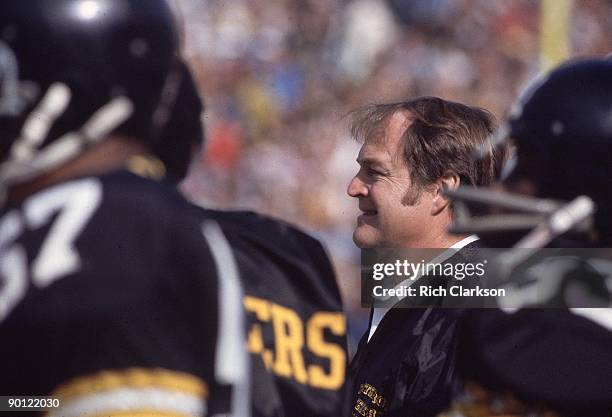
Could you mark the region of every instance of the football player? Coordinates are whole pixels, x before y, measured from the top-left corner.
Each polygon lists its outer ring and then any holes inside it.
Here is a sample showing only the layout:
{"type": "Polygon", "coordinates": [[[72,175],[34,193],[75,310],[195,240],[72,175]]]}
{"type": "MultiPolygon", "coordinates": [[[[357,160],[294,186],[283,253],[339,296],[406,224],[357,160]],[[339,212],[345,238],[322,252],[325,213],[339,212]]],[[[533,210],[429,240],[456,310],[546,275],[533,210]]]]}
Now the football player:
{"type": "MultiPolygon", "coordinates": [[[[513,239],[518,251],[543,247],[566,248],[591,248],[586,256],[559,257],[554,253],[536,261],[541,267],[533,280],[545,282],[549,297],[537,299],[518,299],[510,308],[470,312],[464,321],[459,368],[464,383],[445,416],[462,417],[500,415],[521,416],[609,416],[612,411],[612,391],[609,384],[612,371],[612,314],[610,299],[612,291],[612,272],[609,249],[612,245],[611,192],[612,179],[612,60],[588,59],[566,63],[535,82],[520,99],[498,137],[500,143],[511,141],[517,152],[508,162],[501,192],[485,191],[458,193],[454,196],[467,202],[489,203],[507,209],[521,209],[524,213],[517,217],[506,214],[483,220],[465,217],[456,229],[477,231],[482,236],[505,237],[505,246],[513,239]],[[559,305],[571,307],[605,306],[605,308],[559,308],[559,305]],[[553,307],[545,310],[528,307],[553,307]]],[[[522,274],[507,276],[510,281],[522,278],[522,274]]],[[[520,271],[521,262],[514,262],[513,270],[520,271]]]]}
{"type": "Polygon", "coordinates": [[[180,56],[174,18],[165,0],[25,0],[0,4],[0,185],[3,199],[0,220],[0,395],[49,395],[58,400],[47,404],[50,416],[200,416],[219,412],[249,415],[247,389],[236,381],[248,381],[242,314],[242,295],[230,249],[215,222],[208,222],[175,190],[176,181],[185,173],[192,150],[203,139],[200,122],[201,102],[187,67],[180,56]]]}

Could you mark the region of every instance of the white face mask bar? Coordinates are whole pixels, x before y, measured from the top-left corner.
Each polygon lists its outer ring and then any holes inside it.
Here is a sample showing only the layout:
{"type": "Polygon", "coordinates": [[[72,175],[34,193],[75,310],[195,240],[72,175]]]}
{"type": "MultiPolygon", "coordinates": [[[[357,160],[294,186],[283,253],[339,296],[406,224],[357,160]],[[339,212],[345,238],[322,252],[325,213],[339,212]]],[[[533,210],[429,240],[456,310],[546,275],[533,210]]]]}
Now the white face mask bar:
{"type": "Polygon", "coordinates": [[[61,115],[67,107],[71,96],[69,88],[63,84],[57,83],[52,85],[40,104],[29,116],[24,125],[21,136],[12,146],[10,159],[0,165],[0,183],[4,188],[19,181],[24,181],[32,178],[47,170],[59,165],[78,154],[82,149],[103,139],[111,132],[129,118],[133,112],[133,105],[130,100],[125,97],[116,97],[97,110],[92,116],[78,131],[68,132],[49,145],[41,149],[40,147],[52,125],[61,115]]]}
{"type": "Polygon", "coordinates": [[[523,248],[538,247],[543,247],[556,237],[573,230],[580,231],[586,231],[592,224],[592,217],[595,211],[595,204],[588,196],[580,196],[568,203],[508,193],[468,187],[460,187],[455,190],[445,190],[445,194],[453,200],[455,213],[455,220],[450,232],[461,234],[469,233],[504,232],[529,229],[533,229],[514,246],[523,248]],[[475,217],[471,215],[466,203],[478,204],[507,209],[523,213],[515,214],[508,214],[488,215],[475,217]]]}
{"type": "Polygon", "coordinates": [[[523,230],[535,228],[549,216],[563,205],[559,202],[488,190],[464,186],[454,190],[445,190],[445,194],[452,199],[455,218],[450,232],[458,234],[464,234],[523,230]],[[520,213],[476,216],[472,216],[467,203],[498,207],[512,210],[520,213]]]}
{"type": "Polygon", "coordinates": [[[482,190],[469,187],[460,187],[455,190],[446,190],[445,194],[454,200],[455,208],[455,220],[450,232],[463,234],[472,233],[500,233],[532,229],[510,249],[506,251],[498,258],[496,262],[500,278],[509,276],[511,271],[518,265],[524,262],[540,249],[544,247],[557,237],[573,230],[584,232],[591,228],[596,207],[594,202],[587,196],[580,196],[569,202],[561,202],[487,190],[482,190]],[[472,217],[467,207],[466,202],[488,205],[527,213],[524,214],[506,214],[472,217]]]}

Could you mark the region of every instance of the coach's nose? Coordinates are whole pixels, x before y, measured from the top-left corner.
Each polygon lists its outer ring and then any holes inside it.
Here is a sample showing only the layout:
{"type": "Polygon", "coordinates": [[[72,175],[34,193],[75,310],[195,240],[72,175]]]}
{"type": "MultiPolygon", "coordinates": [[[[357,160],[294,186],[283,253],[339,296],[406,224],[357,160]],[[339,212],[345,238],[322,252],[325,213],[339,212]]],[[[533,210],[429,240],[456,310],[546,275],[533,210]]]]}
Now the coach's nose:
{"type": "Polygon", "coordinates": [[[359,178],[359,174],[356,174],[351,180],[348,185],[347,192],[349,196],[357,198],[360,197],[364,197],[368,195],[368,186],[359,178]]]}

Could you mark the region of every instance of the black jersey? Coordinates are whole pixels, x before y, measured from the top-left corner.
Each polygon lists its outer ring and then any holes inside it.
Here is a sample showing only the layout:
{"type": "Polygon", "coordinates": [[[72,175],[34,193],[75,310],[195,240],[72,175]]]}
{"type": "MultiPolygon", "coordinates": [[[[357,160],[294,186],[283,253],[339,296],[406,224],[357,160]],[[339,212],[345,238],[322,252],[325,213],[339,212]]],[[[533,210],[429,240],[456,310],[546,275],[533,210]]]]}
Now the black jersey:
{"type": "Polygon", "coordinates": [[[445,408],[450,401],[454,386],[455,360],[461,309],[427,308],[392,308],[380,323],[371,339],[367,342],[368,333],[364,335],[349,370],[351,385],[349,409],[346,414],[353,417],[397,417],[406,415],[422,417],[432,417],[445,408]]]}
{"type": "Polygon", "coordinates": [[[480,311],[469,311],[462,322],[457,365],[458,373],[463,383],[453,395],[453,402],[442,416],[469,417],[487,415],[540,416],[574,416],[609,417],[612,412],[612,391],[610,383],[612,372],[612,311],[608,308],[590,308],[567,310],[555,308],[529,308],[508,313],[495,309],[480,311]]]}
{"type": "Polygon", "coordinates": [[[253,415],[262,417],[338,416],[342,407],[347,356],[346,335],[346,322],[334,272],[327,254],[319,241],[290,225],[250,212],[227,212],[206,210],[207,214],[220,224],[235,253],[245,293],[244,306],[247,312],[248,334],[248,348],[252,357],[253,393],[253,415]]]}
{"type": "Polygon", "coordinates": [[[202,218],[193,215],[193,209],[176,191],[172,185],[143,178],[125,170],[107,175],[74,179],[37,192],[18,205],[4,210],[0,223],[0,395],[52,395],[60,398],[62,407],[58,416],[110,415],[121,410],[162,415],[205,415],[211,404],[207,399],[217,388],[214,374],[220,370],[215,364],[220,315],[218,311],[219,267],[204,235],[202,218]]]}
{"type": "MultiPolygon", "coordinates": [[[[460,324],[466,310],[459,308],[444,308],[446,303],[443,297],[420,297],[418,305],[432,305],[427,308],[408,308],[392,307],[386,314],[368,342],[369,330],[363,337],[349,368],[349,396],[348,409],[343,412],[346,417],[433,417],[446,408],[450,402],[457,385],[456,372],[456,359],[460,324]]],[[[474,260],[478,255],[478,244],[473,242],[453,254],[445,263],[463,263],[474,260]]],[[[421,285],[420,281],[438,286],[446,286],[453,278],[445,276],[423,276],[414,283],[421,285]]]]}

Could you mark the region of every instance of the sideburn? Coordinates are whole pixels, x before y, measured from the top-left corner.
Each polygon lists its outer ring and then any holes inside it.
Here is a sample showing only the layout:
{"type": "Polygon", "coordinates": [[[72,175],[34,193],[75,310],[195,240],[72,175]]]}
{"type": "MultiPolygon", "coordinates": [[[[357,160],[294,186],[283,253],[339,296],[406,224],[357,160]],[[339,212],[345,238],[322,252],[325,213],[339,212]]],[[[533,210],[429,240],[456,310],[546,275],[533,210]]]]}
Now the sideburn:
{"type": "Polygon", "coordinates": [[[402,206],[413,206],[417,204],[420,200],[423,189],[423,187],[419,186],[412,186],[409,191],[406,192],[401,201],[402,206]]]}

